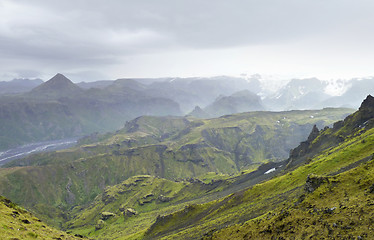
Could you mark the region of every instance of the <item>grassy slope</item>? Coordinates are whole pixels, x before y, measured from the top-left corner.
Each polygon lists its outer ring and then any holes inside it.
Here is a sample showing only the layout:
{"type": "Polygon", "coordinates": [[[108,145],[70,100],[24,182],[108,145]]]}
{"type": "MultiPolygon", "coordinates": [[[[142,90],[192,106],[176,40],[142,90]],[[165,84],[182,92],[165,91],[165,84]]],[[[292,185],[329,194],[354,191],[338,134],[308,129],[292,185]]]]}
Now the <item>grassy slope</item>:
{"type": "Polygon", "coordinates": [[[272,174],[264,175],[263,172],[272,167],[270,163],[259,167],[263,170],[254,170],[232,177],[211,173],[204,176],[203,181],[192,179],[176,182],[160,178],[149,176],[136,176],[128,179],[120,184],[107,188],[104,193],[99,195],[89,207],[79,206],[75,207],[72,213],[72,219],[63,227],[71,231],[92,237],[118,239],[116,238],[125,239],[142,238],[145,232],[156,220],[161,215],[166,215],[195,204],[209,202],[253,185],[262,180],[271,178],[272,174]],[[117,214],[109,220],[106,220],[103,228],[98,230],[95,226],[100,219],[102,212],[109,212],[117,214]],[[123,210],[130,207],[134,209],[139,213],[135,216],[129,217],[123,216],[123,210]]]}
{"type": "Polygon", "coordinates": [[[325,183],[312,193],[306,195],[302,202],[295,206],[293,203],[287,203],[271,212],[255,220],[223,229],[215,233],[206,239],[245,239],[272,239],[276,237],[282,237],[286,239],[319,239],[323,238],[336,239],[365,239],[371,239],[374,233],[372,226],[373,222],[374,202],[373,190],[374,162],[370,162],[334,177],[330,177],[328,182],[325,183]]]}
{"type": "MultiPolygon", "coordinates": [[[[242,223],[252,219],[256,219],[249,222],[249,226],[256,225],[259,220],[275,213],[278,217],[285,213],[281,210],[297,201],[305,194],[304,187],[307,176],[311,173],[324,176],[336,173],[341,169],[363,159],[370,159],[374,151],[374,128],[360,135],[346,139],[343,143],[336,147],[328,150],[313,158],[311,162],[291,172],[255,186],[243,192],[239,192],[224,199],[209,203],[195,206],[187,211],[181,211],[165,217],[166,221],[161,221],[153,225],[147,236],[152,237],[172,239],[184,239],[201,237],[210,231],[214,232],[218,229],[237,223],[242,223]],[[188,219],[194,219],[193,223],[188,219]]],[[[362,211],[367,212],[365,224],[359,231],[368,226],[370,222],[371,208],[367,201],[371,202],[372,196],[367,194],[368,187],[374,182],[374,178],[371,173],[373,162],[369,163],[350,172],[344,173],[336,177],[337,184],[332,187],[332,183],[323,187],[307,197],[300,205],[300,209],[292,208],[291,211],[300,211],[286,219],[291,222],[282,222],[283,218],[276,220],[265,221],[257,227],[253,234],[257,239],[268,238],[272,236],[287,236],[276,232],[276,227],[285,224],[279,229],[288,230],[285,234],[290,234],[292,223],[292,216],[299,219],[310,215],[305,209],[311,204],[316,204],[317,210],[323,212],[324,207],[339,207],[339,200],[347,205],[347,210],[343,211],[342,215],[336,216],[342,219],[346,219],[349,213],[359,212],[361,208],[367,206],[362,211]],[[331,187],[338,198],[335,199],[335,194],[327,193],[331,187]],[[268,235],[265,230],[270,225],[271,230],[268,235]],[[368,170],[365,174],[357,175],[356,172],[364,172],[368,170]],[[350,181],[358,184],[353,186],[350,181]],[[351,200],[344,202],[344,198],[351,200]],[[304,215],[300,216],[303,211],[304,215]]],[[[225,239],[239,229],[237,235],[239,239],[246,234],[252,234],[247,225],[232,227],[217,233],[213,236],[221,239],[225,239]]],[[[308,229],[301,228],[307,232],[305,236],[310,236],[317,233],[316,229],[323,229],[323,219],[314,224],[319,225],[308,229]]],[[[346,220],[339,225],[344,226],[350,225],[346,220]]],[[[316,214],[314,220],[322,217],[316,214]]],[[[352,231],[351,235],[359,232],[352,231]]],[[[358,224],[355,218],[354,224],[358,224]]],[[[320,236],[326,233],[322,232],[320,236]]],[[[313,225],[313,221],[309,222],[313,225]]]]}
{"type": "Polygon", "coordinates": [[[105,192],[99,195],[89,207],[85,209],[78,207],[73,210],[74,218],[66,224],[66,228],[74,232],[90,236],[96,238],[100,238],[104,237],[114,239],[131,239],[141,237],[159,215],[163,215],[184,208],[191,199],[202,196],[208,192],[220,190],[219,184],[210,184],[182,182],[177,182],[145,175],[130,178],[120,184],[107,188],[105,192]],[[105,221],[103,229],[95,229],[96,223],[100,220],[102,212],[110,212],[117,215],[105,221]],[[123,216],[123,211],[127,208],[132,208],[137,211],[137,215],[130,217],[123,216]]]}
{"type": "Polygon", "coordinates": [[[202,176],[209,172],[214,172],[230,174],[237,173],[242,168],[252,168],[252,164],[257,165],[262,162],[274,159],[273,153],[266,159],[269,149],[276,147],[284,149],[278,152],[285,152],[309,133],[312,124],[319,123],[329,124],[347,114],[351,110],[345,109],[326,109],[321,111],[297,111],[274,113],[261,112],[237,114],[209,120],[190,120],[182,118],[169,118],[143,117],[127,124],[126,128],[111,136],[99,144],[86,145],[74,150],[68,150],[55,153],[39,154],[13,163],[17,165],[30,165],[22,167],[10,167],[0,169],[0,192],[13,200],[38,212],[43,219],[47,219],[51,223],[58,225],[68,217],[64,213],[73,206],[86,204],[92,201],[106,186],[117,184],[132,176],[143,174],[149,174],[170,179],[197,176],[202,176]],[[253,140],[263,139],[263,144],[270,146],[266,149],[257,145],[253,140]],[[293,138],[292,131],[300,137],[293,138]],[[280,134],[284,137],[275,138],[280,134]],[[257,127],[260,121],[261,127],[257,127]],[[246,149],[252,149],[249,153],[246,149]]]}
{"type": "Polygon", "coordinates": [[[80,239],[70,235],[66,233],[49,227],[42,222],[37,218],[22,208],[16,205],[7,199],[0,196],[0,233],[1,239],[67,239],[80,239]]]}

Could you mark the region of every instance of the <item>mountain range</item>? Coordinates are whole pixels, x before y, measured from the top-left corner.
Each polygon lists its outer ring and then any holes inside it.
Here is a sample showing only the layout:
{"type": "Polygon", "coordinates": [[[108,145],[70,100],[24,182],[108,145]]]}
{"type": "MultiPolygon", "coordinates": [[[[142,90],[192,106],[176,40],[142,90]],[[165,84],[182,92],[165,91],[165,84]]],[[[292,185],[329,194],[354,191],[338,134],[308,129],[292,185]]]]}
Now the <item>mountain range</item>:
{"type": "MultiPolygon", "coordinates": [[[[289,238],[367,238],[372,235],[371,226],[373,182],[374,97],[368,95],[355,113],[352,109],[295,110],[283,112],[273,112],[259,111],[226,115],[218,118],[200,119],[189,116],[141,116],[127,121],[121,129],[111,133],[90,135],[79,140],[79,145],[74,148],[52,152],[35,154],[22,159],[11,161],[0,168],[0,194],[33,212],[38,218],[33,218],[27,213],[12,218],[21,221],[24,237],[45,236],[37,219],[41,219],[48,224],[79,236],[97,239],[233,239],[252,238],[256,239],[289,238]],[[34,224],[32,230],[23,224],[34,224]]],[[[145,96],[133,94],[144,92],[144,85],[132,80],[119,80],[104,88],[83,90],[61,75],[21,96],[31,102],[64,103],[78,99],[85,99],[88,90],[91,96],[99,96],[112,104],[130,96],[139,100],[145,96]],[[63,93],[44,90],[58,84],[63,93]]],[[[3,217],[2,222],[6,234],[12,234],[11,220],[3,217]]],[[[232,97],[254,96],[247,92],[240,92],[232,97]]],[[[58,231],[48,227],[51,237],[58,231]]],[[[10,210],[0,205],[5,212],[21,210],[10,210]]],[[[10,206],[9,200],[3,200],[10,206]]]]}
{"type": "Polygon", "coordinates": [[[0,84],[0,95],[8,94],[14,94],[21,93],[29,91],[43,83],[44,82],[40,79],[25,79],[22,78],[18,79],[14,79],[11,81],[1,81],[0,84]]]}
{"type": "Polygon", "coordinates": [[[110,86],[101,89],[95,88],[84,90],[72,82],[61,74],[57,75],[28,92],[10,96],[4,96],[0,97],[0,149],[5,149],[22,144],[37,141],[41,141],[81,136],[95,132],[99,132],[112,131],[121,128],[126,121],[142,115],[181,115],[179,107],[177,103],[167,98],[150,96],[129,87],[110,86]]]}

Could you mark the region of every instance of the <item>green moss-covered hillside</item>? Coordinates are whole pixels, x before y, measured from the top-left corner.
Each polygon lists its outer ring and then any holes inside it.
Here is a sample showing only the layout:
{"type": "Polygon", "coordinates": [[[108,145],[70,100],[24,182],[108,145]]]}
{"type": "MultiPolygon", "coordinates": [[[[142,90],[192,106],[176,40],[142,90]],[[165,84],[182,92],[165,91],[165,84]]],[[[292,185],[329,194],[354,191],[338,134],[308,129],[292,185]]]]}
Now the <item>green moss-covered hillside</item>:
{"type": "MultiPolygon", "coordinates": [[[[369,124],[361,125],[367,121],[373,119],[374,115],[358,118],[354,121],[349,120],[373,109],[374,104],[369,104],[366,100],[358,112],[346,118],[341,128],[350,132],[341,141],[322,151],[313,155],[308,161],[298,165],[291,169],[288,168],[272,179],[256,185],[244,191],[240,191],[219,200],[199,205],[167,215],[155,223],[146,233],[146,238],[171,239],[197,239],[203,237],[207,239],[320,239],[326,238],[345,239],[369,239],[373,234],[371,226],[374,212],[372,206],[374,177],[373,173],[374,135],[374,128],[369,124]]],[[[313,138],[318,139],[326,132],[322,132],[313,138]]]]}
{"type": "MultiPolygon", "coordinates": [[[[78,233],[92,237],[114,235],[120,231],[124,237],[130,236],[126,232],[129,228],[123,226],[124,218],[118,207],[132,201],[152,201],[143,205],[139,209],[133,205],[128,208],[137,210],[139,215],[133,219],[135,225],[130,229],[135,236],[173,236],[177,233],[185,237],[183,228],[198,224],[202,227],[185,233],[198,236],[216,226],[238,223],[251,218],[246,215],[236,220],[233,214],[222,211],[225,220],[216,222],[214,212],[221,212],[215,203],[223,201],[222,207],[227,200],[220,199],[232,193],[228,199],[235,199],[243,194],[244,189],[269,179],[277,173],[263,174],[272,168],[281,168],[282,163],[273,166],[271,162],[279,162],[288,157],[288,152],[308,136],[314,125],[325,126],[343,118],[352,110],[348,109],[322,109],[324,110],[278,112],[258,112],[230,115],[215,119],[203,120],[188,118],[166,117],[140,117],[127,123],[123,129],[114,133],[101,136],[92,136],[81,141],[81,145],[75,148],[51,153],[38,154],[9,163],[0,169],[0,193],[33,211],[36,215],[54,226],[72,229],[78,233]],[[153,180],[148,184],[164,190],[153,190],[153,196],[173,197],[172,201],[159,203],[157,199],[145,197],[148,193],[133,198],[129,195],[119,195],[119,199],[108,204],[99,199],[111,192],[107,187],[119,184],[134,176],[151,175],[153,180]],[[114,213],[116,217],[110,217],[104,221],[99,215],[103,212],[114,213]],[[205,183],[191,184],[186,179],[202,179],[205,183]],[[199,217],[212,215],[212,221],[202,221],[199,217]],[[214,187],[214,192],[210,181],[221,179],[214,187]],[[212,206],[213,208],[199,212],[200,207],[212,206]],[[171,224],[174,215],[182,220],[171,224]],[[189,214],[181,216],[177,214],[181,209],[189,214]],[[260,167],[258,171],[251,172],[263,163],[271,164],[260,167]],[[176,197],[167,191],[178,191],[176,197]],[[160,227],[163,223],[168,224],[166,228],[160,227]],[[188,219],[197,212],[198,216],[188,219]],[[95,139],[100,139],[100,142],[93,143],[95,139]],[[171,214],[167,217],[156,217],[171,214]]],[[[256,216],[264,210],[264,205],[260,204],[258,212],[249,216],[256,216]]]]}
{"type": "Polygon", "coordinates": [[[52,228],[48,226],[36,217],[31,214],[21,207],[15,204],[9,200],[1,196],[0,197],[0,235],[1,239],[23,240],[24,239],[73,239],[82,239],[79,237],[73,236],[61,231],[52,228]]]}
{"type": "Polygon", "coordinates": [[[33,209],[50,222],[57,225],[65,221],[67,216],[63,213],[69,210],[72,206],[90,203],[106,186],[117,184],[132,176],[146,174],[171,179],[202,176],[209,172],[215,172],[225,174],[235,174],[268,161],[278,161],[287,157],[290,149],[295,146],[308,135],[314,124],[325,126],[343,117],[352,110],[346,109],[325,109],[312,111],[268,112],[257,112],[232,115],[210,120],[198,120],[185,118],[165,117],[141,117],[127,123],[125,128],[111,135],[106,135],[102,141],[98,143],[82,145],[77,148],[51,153],[37,154],[8,164],[0,170],[0,192],[18,203],[33,209]]]}

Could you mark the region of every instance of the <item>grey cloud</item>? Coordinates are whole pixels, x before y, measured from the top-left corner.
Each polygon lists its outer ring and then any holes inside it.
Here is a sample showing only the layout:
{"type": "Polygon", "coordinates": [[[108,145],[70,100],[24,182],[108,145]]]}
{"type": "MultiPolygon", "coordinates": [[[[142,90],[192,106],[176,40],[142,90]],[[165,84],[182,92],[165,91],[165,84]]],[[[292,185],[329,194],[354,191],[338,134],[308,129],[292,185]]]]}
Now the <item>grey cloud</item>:
{"type": "Polygon", "coordinates": [[[162,52],[172,49],[216,49],[252,45],[276,44],[303,39],[324,36],[349,44],[358,44],[362,41],[372,40],[374,33],[373,29],[374,17],[370,10],[374,8],[374,2],[367,0],[251,0],[156,0],[144,0],[140,1],[120,0],[103,1],[99,0],[79,0],[73,1],[39,0],[30,1],[24,0],[0,0],[0,13],[2,17],[0,24],[0,58],[29,60],[56,66],[71,67],[97,67],[103,65],[117,64],[133,55],[162,52]],[[343,38],[353,32],[357,38],[343,38]]]}
{"type": "MultiPolygon", "coordinates": [[[[354,28],[358,26],[352,26],[353,20],[360,18],[368,18],[367,21],[374,20],[369,10],[374,4],[369,1],[350,1],[334,0],[326,1],[318,0],[314,1],[304,0],[277,0],[269,1],[247,0],[211,0],[207,1],[193,0],[184,1],[164,0],[155,1],[151,0],[141,1],[95,1],[37,1],[40,8],[44,8],[48,11],[50,16],[66,17],[66,20],[57,22],[57,26],[49,26],[48,19],[45,19],[45,27],[49,29],[50,33],[64,35],[68,38],[70,33],[76,35],[90,33],[89,39],[76,37],[72,38],[82,42],[105,43],[104,37],[112,38],[107,33],[111,31],[116,32],[126,32],[130,35],[140,31],[152,31],[162,36],[162,40],[152,46],[156,48],[170,46],[173,42],[177,45],[197,47],[214,47],[277,42],[317,34],[326,34],[337,28],[354,28]]],[[[22,1],[26,4],[31,4],[35,6],[35,2],[22,1]]],[[[143,46],[148,46],[149,42],[145,42],[143,46]]]]}

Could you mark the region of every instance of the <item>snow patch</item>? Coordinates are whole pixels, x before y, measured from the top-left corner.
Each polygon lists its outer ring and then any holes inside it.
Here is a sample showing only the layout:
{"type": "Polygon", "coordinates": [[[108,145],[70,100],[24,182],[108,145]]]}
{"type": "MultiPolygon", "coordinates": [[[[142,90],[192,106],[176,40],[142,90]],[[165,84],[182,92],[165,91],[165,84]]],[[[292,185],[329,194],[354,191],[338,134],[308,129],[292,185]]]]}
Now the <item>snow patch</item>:
{"type": "Polygon", "coordinates": [[[272,168],[270,169],[263,174],[268,174],[272,172],[276,171],[276,168],[272,168]]]}

